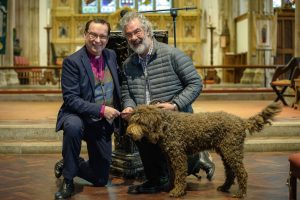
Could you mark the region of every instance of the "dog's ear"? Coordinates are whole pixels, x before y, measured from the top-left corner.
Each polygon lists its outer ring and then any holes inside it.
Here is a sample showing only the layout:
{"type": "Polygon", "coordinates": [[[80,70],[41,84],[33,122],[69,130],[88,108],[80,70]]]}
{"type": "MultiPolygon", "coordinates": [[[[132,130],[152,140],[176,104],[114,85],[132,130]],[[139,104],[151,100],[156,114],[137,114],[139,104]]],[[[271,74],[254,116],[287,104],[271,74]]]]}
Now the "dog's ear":
{"type": "Polygon", "coordinates": [[[161,120],[161,118],[160,109],[155,107],[156,106],[148,105],[139,105],[134,111],[134,119],[137,123],[145,125],[151,129],[154,129],[152,128],[157,126],[157,125],[161,120]]]}
{"type": "Polygon", "coordinates": [[[162,128],[161,127],[162,117],[162,113],[161,109],[151,105],[145,106],[147,105],[140,105],[142,106],[138,106],[134,113],[134,118],[135,122],[143,126],[143,130],[145,135],[151,143],[155,143],[159,140],[162,128]]]}

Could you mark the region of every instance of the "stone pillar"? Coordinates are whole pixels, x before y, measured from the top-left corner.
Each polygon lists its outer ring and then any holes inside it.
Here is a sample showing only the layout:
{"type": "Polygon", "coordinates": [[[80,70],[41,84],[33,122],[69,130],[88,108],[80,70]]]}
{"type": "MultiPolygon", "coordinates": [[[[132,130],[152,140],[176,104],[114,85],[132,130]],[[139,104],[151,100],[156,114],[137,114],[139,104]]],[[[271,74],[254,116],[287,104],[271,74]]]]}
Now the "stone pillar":
{"type": "MultiPolygon", "coordinates": [[[[268,81],[269,83],[268,77],[270,77],[270,71],[266,69],[246,69],[243,74],[243,76],[241,80],[242,83],[246,83],[255,84],[258,86],[263,86],[267,87],[269,86],[268,81]],[[247,80],[246,82],[244,81],[247,80]]],[[[258,48],[257,46],[256,52],[253,52],[251,47],[253,41],[251,40],[251,36],[248,38],[249,46],[250,47],[248,55],[248,64],[270,65],[271,50],[270,48],[264,47],[258,48]],[[255,57],[251,56],[255,54],[255,57]]],[[[267,18],[272,12],[273,14],[272,7],[272,1],[270,0],[252,0],[248,2],[249,4],[249,8],[248,12],[252,15],[260,15],[267,18]]],[[[253,20],[252,16],[250,16],[249,21],[250,24],[249,29],[249,35],[251,35],[256,34],[254,33],[258,30],[254,30],[252,24],[254,23],[253,20]]],[[[272,22],[270,20],[267,25],[269,26],[269,30],[271,30],[270,26],[272,22]]],[[[255,27],[260,30],[263,27],[255,27]]],[[[270,36],[272,34],[266,34],[270,36]]],[[[270,38],[268,39],[272,42],[270,38]]],[[[257,37],[259,37],[258,34],[257,37]]]]}
{"type": "Polygon", "coordinates": [[[294,1],[296,2],[295,19],[295,48],[294,53],[295,57],[300,57],[300,2],[298,1],[294,1]]]}
{"type": "MultiPolygon", "coordinates": [[[[18,12],[15,13],[15,26],[21,45],[23,49],[22,54],[22,56],[25,56],[29,61],[30,59],[30,65],[39,65],[39,1],[35,0],[28,0],[26,1],[15,1],[16,3],[16,8],[15,8],[18,12]]],[[[47,15],[47,13],[43,14],[47,15]]]]}
{"type": "Polygon", "coordinates": [[[47,39],[46,41],[47,36],[47,32],[44,27],[53,25],[51,23],[50,17],[51,18],[50,6],[51,6],[49,1],[41,0],[39,0],[39,42],[39,50],[40,48],[39,57],[39,64],[42,66],[46,66],[47,64],[47,39]]]}
{"type": "Polygon", "coordinates": [[[14,19],[15,7],[15,0],[11,1],[7,1],[7,29],[6,46],[6,50],[4,55],[3,56],[3,63],[0,63],[4,66],[11,66],[13,62],[13,30],[15,18],[14,19]]]}
{"type": "MultiPolygon", "coordinates": [[[[13,30],[15,18],[14,19],[15,13],[15,0],[10,0],[12,1],[7,1],[8,16],[7,17],[7,35],[6,42],[7,40],[6,47],[6,51],[5,55],[2,56],[3,60],[2,65],[5,66],[12,66],[13,64],[13,30]]],[[[19,81],[17,77],[17,73],[13,70],[1,70],[0,73],[0,86],[4,86],[11,85],[19,84],[19,81]]]]}

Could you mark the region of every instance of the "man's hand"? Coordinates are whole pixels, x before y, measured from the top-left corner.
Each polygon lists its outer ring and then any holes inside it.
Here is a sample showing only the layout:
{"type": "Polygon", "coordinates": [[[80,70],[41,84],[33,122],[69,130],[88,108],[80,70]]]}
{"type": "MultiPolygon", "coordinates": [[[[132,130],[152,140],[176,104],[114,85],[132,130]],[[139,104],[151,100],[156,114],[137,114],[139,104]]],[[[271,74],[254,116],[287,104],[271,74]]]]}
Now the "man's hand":
{"type": "Polygon", "coordinates": [[[112,121],[121,114],[120,113],[118,110],[117,110],[111,107],[107,106],[105,106],[104,115],[104,116],[107,120],[112,121]]]}
{"type": "Polygon", "coordinates": [[[131,107],[129,107],[125,108],[121,113],[121,116],[124,120],[129,121],[129,120],[131,116],[131,113],[135,110],[131,107]]]}
{"type": "Polygon", "coordinates": [[[169,102],[165,102],[161,103],[158,103],[154,104],[156,107],[167,110],[176,111],[178,110],[178,108],[176,104],[169,102]]]}

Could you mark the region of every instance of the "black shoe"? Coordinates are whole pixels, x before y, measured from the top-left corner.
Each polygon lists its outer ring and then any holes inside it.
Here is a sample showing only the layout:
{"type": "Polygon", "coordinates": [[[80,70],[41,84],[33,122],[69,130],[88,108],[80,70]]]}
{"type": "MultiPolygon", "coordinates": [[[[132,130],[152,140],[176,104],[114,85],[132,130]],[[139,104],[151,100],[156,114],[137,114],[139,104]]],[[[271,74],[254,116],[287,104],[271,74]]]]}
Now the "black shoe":
{"type": "Polygon", "coordinates": [[[200,164],[200,168],[204,170],[206,172],[207,178],[210,182],[211,181],[215,171],[215,164],[210,160],[208,152],[204,151],[205,152],[200,152],[200,160],[199,158],[200,164]]]}
{"type": "Polygon", "coordinates": [[[215,164],[211,162],[209,166],[208,166],[204,169],[206,173],[207,177],[208,180],[211,181],[215,171],[215,164]]]}
{"type": "Polygon", "coordinates": [[[67,180],[65,178],[58,192],[55,193],[55,200],[61,200],[71,197],[74,191],[74,187],[73,180],[67,180]]]}
{"type": "Polygon", "coordinates": [[[56,163],[54,167],[54,173],[56,178],[60,178],[62,174],[63,168],[63,166],[64,162],[63,164],[63,159],[62,159],[56,163]]]}
{"type": "MultiPolygon", "coordinates": [[[[64,160],[62,159],[56,163],[54,167],[54,173],[56,178],[60,178],[61,177],[64,165],[64,160]]],[[[79,163],[84,162],[84,159],[81,157],[79,157],[79,163]]]]}
{"type": "Polygon", "coordinates": [[[163,191],[167,192],[170,188],[170,184],[168,179],[162,179],[159,181],[154,182],[148,181],[147,181],[139,185],[134,185],[129,187],[128,189],[128,193],[131,194],[146,194],[157,193],[163,191]]]}
{"type": "Polygon", "coordinates": [[[188,176],[191,175],[195,176],[196,178],[201,179],[201,176],[199,175],[200,169],[201,168],[200,165],[200,156],[198,152],[197,154],[191,155],[188,156],[188,176]]]}

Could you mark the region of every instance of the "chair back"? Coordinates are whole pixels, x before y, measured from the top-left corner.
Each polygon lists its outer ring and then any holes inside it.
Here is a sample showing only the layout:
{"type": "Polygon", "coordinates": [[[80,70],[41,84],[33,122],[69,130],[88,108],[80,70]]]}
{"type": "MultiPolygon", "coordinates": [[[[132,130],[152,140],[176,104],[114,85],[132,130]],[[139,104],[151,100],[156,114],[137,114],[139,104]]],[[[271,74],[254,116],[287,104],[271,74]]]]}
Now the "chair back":
{"type": "Polygon", "coordinates": [[[295,79],[297,79],[300,75],[300,57],[294,57],[295,68],[294,69],[293,73],[291,75],[291,80],[290,78],[291,82],[291,86],[294,87],[295,83],[295,79]]]}
{"type": "Polygon", "coordinates": [[[294,57],[284,66],[278,66],[276,69],[272,78],[272,81],[283,80],[290,80],[292,81],[295,77],[299,75],[298,69],[300,64],[300,58],[298,57],[294,57]],[[296,70],[297,68],[297,72],[296,70]]]}
{"type": "Polygon", "coordinates": [[[29,66],[29,61],[26,57],[22,56],[14,56],[14,66],[29,66]]]}

